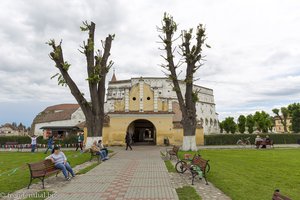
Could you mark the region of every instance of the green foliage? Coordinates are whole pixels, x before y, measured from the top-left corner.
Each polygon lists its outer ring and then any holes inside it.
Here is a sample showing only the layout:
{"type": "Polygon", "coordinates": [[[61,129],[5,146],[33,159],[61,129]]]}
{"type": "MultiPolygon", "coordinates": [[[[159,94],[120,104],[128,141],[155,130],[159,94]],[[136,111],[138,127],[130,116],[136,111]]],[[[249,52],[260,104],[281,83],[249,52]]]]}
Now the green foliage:
{"type": "Polygon", "coordinates": [[[52,79],[56,77],[57,77],[58,85],[67,86],[67,84],[65,80],[62,75],[63,74],[57,73],[50,78],[52,79]]]}
{"type": "Polygon", "coordinates": [[[193,92],[192,95],[192,101],[195,103],[199,101],[198,94],[198,92],[193,92]]]}
{"type": "Polygon", "coordinates": [[[240,133],[244,133],[245,132],[246,124],[246,117],[244,115],[240,115],[238,119],[238,129],[240,133]]]}
{"type": "Polygon", "coordinates": [[[236,129],[237,127],[233,117],[226,117],[228,118],[224,118],[226,119],[222,122],[224,130],[228,133],[231,132],[231,133],[235,133],[236,131],[236,129]]]}
{"type": "Polygon", "coordinates": [[[291,115],[292,115],[295,110],[299,110],[300,108],[300,103],[294,103],[289,105],[288,106],[288,110],[291,115]]]}
{"type": "MultiPolygon", "coordinates": [[[[31,139],[27,136],[0,136],[0,144],[1,146],[5,144],[7,142],[18,142],[20,144],[31,144],[31,139]]],[[[69,136],[63,140],[59,141],[55,141],[56,144],[61,144],[63,147],[66,144],[73,144],[77,143],[77,136],[75,135],[71,135],[69,136]]],[[[47,144],[48,140],[44,140],[43,137],[38,137],[37,139],[37,143],[40,144],[47,144]]]]}
{"type": "Polygon", "coordinates": [[[246,118],[246,125],[248,129],[248,131],[250,134],[254,132],[255,121],[253,117],[253,115],[249,114],[246,118]]]}
{"type": "Polygon", "coordinates": [[[294,132],[299,133],[300,131],[300,109],[296,109],[298,110],[294,110],[292,116],[292,124],[291,128],[294,132]]]}
{"type": "Polygon", "coordinates": [[[272,112],[277,115],[279,115],[279,109],[275,108],[276,109],[272,109],[272,112]]]}
{"type": "Polygon", "coordinates": [[[172,16],[166,13],[164,13],[163,21],[165,25],[162,27],[162,30],[164,33],[169,32],[173,33],[177,31],[177,25],[175,21],[174,21],[172,16]]]}
{"type": "Polygon", "coordinates": [[[89,31],[90,26],[87,21],[83,21],[82,23],[84,24],[81,26],[80,27],[81,31],[89,31]]]}
{"type": "Polygon", "coordinates": [[[92,74],[90,77],[89,76],[86,80],[92,83],[98,83],[100,81],[100,77],[98,73],[96,73],[92,74]]]}
{"type": "Polygon", "coordinates": [[[62,64],[64,70],[67,71],[68,71],[70,66],[72,65],[70,64],[66,61],[62,64]]]}
{"type": "Polygon", "coordinates": [[[292,120],[291,122],[292,124],[290,128],[291,128],[291,130],[297,133],[299,133],[300,131],[300,103],[295,103],[288,105],[288,108],[287,108],[289,112],[289,115],[292,116],[292,120]]]}
{"type": "Polygon", "coordinates": [[[201,198],[197,193],[195,189],[191,186],[184,186],[181,188],[177,188],[176,191],[178,195],[179,199],[180,200],[201,200],[201,198]]]}
{"type": "MultiPolygon", "coordinates": [[[[245,138],[250,137],[250,142],[253,144],[257,135],[255,134],[220,134],[218,135],[205,135],[204,137],[205,145],[235,145],[238,140],[242,138],[245,138]]],[[[275,146],[277,144],[297,144],[297,141],[300,140],[300,134],[259,134],[260,136],[264,138],[268,135],[274,142],[275,146]]]]}
{"type": "Polygon", "coordinates": [[[264,111],[259,112],[258,110],[257,113],[256,111],[253,117],[255,121],[256,126],[258,131],[266,133],[268,132],[270,126],[272,126],[272,121],[269,114],[268,114],[264,111]]]}

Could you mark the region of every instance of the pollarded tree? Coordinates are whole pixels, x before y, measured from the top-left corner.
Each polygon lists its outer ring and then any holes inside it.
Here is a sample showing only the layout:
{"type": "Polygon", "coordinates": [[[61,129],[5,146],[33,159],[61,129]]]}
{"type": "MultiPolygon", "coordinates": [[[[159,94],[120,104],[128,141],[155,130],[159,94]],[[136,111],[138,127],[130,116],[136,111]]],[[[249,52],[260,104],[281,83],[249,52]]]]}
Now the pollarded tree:
{"type": "Polygon", "coordinates": [[[95,43],[94,39],[95,29],[95,23],[91,22],[91,23],[84,22],[82,27],[80,27],[82,31],[88,31],[89,36],[88,37],[87,42],[83,42],[82,50],[79,51],[86,56],[86,66],[88,77],[86,80],[88,81],[90,96],[90,102],[85,98],[83,93],[79,89],[78,87],[69,74],[70,64],[66,61],[64,59],[62,47],[62,42],[56,44],[54,40],[50,40],[47,44],[51,46],[54,50],[50,53],[50,57],[55,63],[55,67],[59,69],[60,73],[58,73],[51,78],[58,77],[58,85],[68,86],[72,94],[80,106],[85,116],[88,132],[88,136],[87,145],[90,145],[91,141],[96,139],[92,137],[98,137],[102,136],[103,123],[104,119],[104,110],[105,88],[105,84],[106,76],[109,70],[113,64],[113,62],[109,60],[111,45],[115,35],[108,35],[105,40],[106,41],[101,41],[103,49],[103,51],[97,50],[96,54],[94,48],[95,43]]]}
{"type": "Polygon", "coordinates": [[[246,122],[246,117],[244,115],[240,115],[238,118],[238,128],[239,132],[243,134],[245,132],[246,122]]]}
{"type": "Polygon", "coordinates": [[[282,117],[279,113],[279,109],[276,108],[272,110],[275,115],[279,118],[284,127],[284,132],[288,132],[287,125],[287,119],[289,114],[289,110],[285,107],[281,107],[280,111],[282,115],[282,117]]]}
{"type": "MultiPolygon", "coordinates": [[[[181,58],[177,65],[175,64],[174,57],[175,48],[173,48],[173,43],[177,39],[173,37],[177,30],[177,25],[172,16],[165,13],[163,19],[162,23],[162,27],[157,29],[163,34],[159,36],[162,41],[164,45],[164,51],[166,51],[166,56],[162,56],[168,64],[161,66],[168,71],[167,75],[173,84],[173,89],[176,93],[182,114],[182,118],[181,122],[184,133],[182,150],[196,150],[196,144],[195,135],[197,123],[196,114],[196,103],[198,100],[198,91],[195,91],[193,87],[194,79],[194,74],[199,68],[203,64],[199,62],[203,59],[202,51],[206,38],[205,29],[203,25],[201,24],[197,26],[195,36],[195,40],[196,40],[194,45],[191,44],[193,39],[193,29],[188,30],[184,30],[179,37],[182,39],[182,43],[179,45],[180,53],[181,58]],[[177,69],[185,63],[185,79],[183,80],[185,87],[185,93],[184,95],[180,87],[180,83],[182,80],[179,79],[177,69]]],[[[209,47],[208,45],[205,46],[209,47]]]]}

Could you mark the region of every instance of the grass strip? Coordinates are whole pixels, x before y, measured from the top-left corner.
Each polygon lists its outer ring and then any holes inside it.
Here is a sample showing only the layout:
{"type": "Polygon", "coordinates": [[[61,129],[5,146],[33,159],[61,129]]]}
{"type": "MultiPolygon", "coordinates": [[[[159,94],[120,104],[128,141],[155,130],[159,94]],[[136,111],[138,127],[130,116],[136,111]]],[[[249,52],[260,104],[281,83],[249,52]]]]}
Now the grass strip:
{"type": "Polygon", "coordinates": [[[179,200],[201,200],[201,197],[199,196],[194,188],[190,186],[184,186],[181,188],[177,188],[176,191],[179,198],[179,200]]]}

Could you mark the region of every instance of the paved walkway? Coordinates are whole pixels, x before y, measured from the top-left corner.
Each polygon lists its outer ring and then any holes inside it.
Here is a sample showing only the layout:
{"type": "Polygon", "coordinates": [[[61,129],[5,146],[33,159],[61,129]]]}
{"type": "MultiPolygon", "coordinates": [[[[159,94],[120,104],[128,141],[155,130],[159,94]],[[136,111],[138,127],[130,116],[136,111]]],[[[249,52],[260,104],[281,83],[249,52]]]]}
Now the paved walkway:
{"type": "MultiPolygon", "coordinates": [[[[209,181],[209,185],[206,185],[204,179],[200,180],[196,178],[194,182],[194,185],[191,185],[192,179],[190,173],[186,172],[184,174],[174,173],[169,173],[169,174],[173,188],[179,188],[185,186],[190,186],[194,187],[197,193],[201,196],[202,200],[231,200],[231,198],[227,196],[221,191],[217,188],[211,183],[209,181]]],[[[173,160],[173,164],[175,165],[175,163],[173,160]]]]}
{"type": "Polygon", "coordinates": [[[134,151],[127,151],[121,150],[109,160],[105,162],[83,175],[76,177],[68,184],[60,190],[53,197],[47,198],[52,200],[61,199],[68,200],[81,199],[90,200],[88,199],[106,200],[121,199],[125,200],[146,199],[154,199],[177,200],[178,198],[175,189],[171,184],[170,177],[163,161],[160,156],[159,148],[155,147],[145,147],[134,147],[134,151]]]}

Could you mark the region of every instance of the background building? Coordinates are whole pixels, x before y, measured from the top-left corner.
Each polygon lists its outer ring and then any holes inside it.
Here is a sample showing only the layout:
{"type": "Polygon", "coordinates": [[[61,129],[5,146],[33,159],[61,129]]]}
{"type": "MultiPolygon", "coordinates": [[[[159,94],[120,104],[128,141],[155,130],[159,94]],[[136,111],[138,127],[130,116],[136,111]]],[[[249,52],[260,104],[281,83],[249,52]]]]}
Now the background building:
{"type": "MultiPolygon", "coordinates": [[[[105,107],[105,118],[103,132],[103,143],[109,145],[123,145],[126,132],[131,134],[134,143],[145,144],[163,144],[167,137],[171,144],[182,144],[183,136],[183,130],[180,122],[182,118],[180,109],[176,95],[172,88],[172,83],[168,78],[150,77],[133,78],[126,80],[117,80],[114,73],[112,78],[108,85],[105,107]]],[[[40,135],[46,132],[57,132],[67,136],[71,131],[75,131],[83,125],[85,120],[83,113],[78,104],[63,104],[54,106],[47,108],[34,118],[32,129],[36,135],[40,135]]],[[[196,104],[198,123],[196,133],[196,141],[198,145],[204,145],[204,134],[219,133],[218,115],[216,113],[213,93],[212,89],[194,85],[194,89],[199,92],[198,96],[199,100],[196,104]]],[[[185,86],[183,81],[180,85],[183,95],[185,92],[185,86]]]]}
{"type": "Polygon", "coordinates": [[[47,134],[52,133],[58,138],[66,137],[70,134],[75,134],[83,128],[82,124],[85,120],[85,117],[79,105],[77,104],[59,104],[61,105],[56,105],[48,107],[43,111],[37,115],[33,121],[32,126],[33,133],[36,135],[44,135],[45,138],[47,134]]]}
{"type": "MultiPolygon", "coordinates": [[[[172,81],[167,78],[149,77],[143,77],[117,81],[115,74],[114,74],[112,79],[108,85],[106,112],[111,113],[124,110],[125,114],[131,111],[140,112],[150,111],[153,112],[158,112],[158,110],[169,111],[171,112],[175,110],[180,112],[179,106],[176,94],[173,90],[172,81]],[[145,85],[149,86],[146,90],[150,95],[146,97],[144,94],[143,86],[145,85]],[[131,98],[129,96],[138,89],[139,94],[131,98]],[[136,87],[138,84],[140,87],[136,87]]],[[[213,90],[202,86],[194,85],[194,90],[199,91],[198,97],[199,101],[196,103],[197,119],[204,130],[204,134],[220,133],[218,121],[218,113],[217,115],[214,99],[213,90]]],[[[182,81],[180,85],[183,95],[185,92],[185,85],[182,81]]],[[[174,119],[180,121],[181,119],[174,119]]]]}
{"type": "Polygon", "coordinates": [[[5,124],[1,126],[0,127],[0,136],[23,136],[28,134],[28,129],[27,131],[26,127],[21,124],[18,126],[8,123],[5,124]]]}
{"type": "MultiPolygon", "coordinates": [[[[280,118],[277,116],[274,117],[275,125],[273,129],[274,132],[277,133],[285,133],[283,124],[281,122],[280,118]]],[[[286,122],[287,124],[287,128],[288,132],[291,132],[291,128],[292,122],[291,124],[292,118],[290,117],[288,117],[286,122]]]]}

